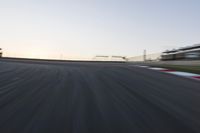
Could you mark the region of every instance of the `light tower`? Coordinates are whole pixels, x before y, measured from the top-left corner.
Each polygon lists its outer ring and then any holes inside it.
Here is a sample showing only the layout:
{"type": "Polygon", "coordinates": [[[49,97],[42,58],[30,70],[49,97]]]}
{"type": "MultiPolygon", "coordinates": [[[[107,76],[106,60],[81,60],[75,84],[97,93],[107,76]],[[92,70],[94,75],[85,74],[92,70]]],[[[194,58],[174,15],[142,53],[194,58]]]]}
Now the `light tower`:
{"type": "Polygon", "coordinates": [[[146,61],[146,50],[144,50],[143,60],[146,61]]]}

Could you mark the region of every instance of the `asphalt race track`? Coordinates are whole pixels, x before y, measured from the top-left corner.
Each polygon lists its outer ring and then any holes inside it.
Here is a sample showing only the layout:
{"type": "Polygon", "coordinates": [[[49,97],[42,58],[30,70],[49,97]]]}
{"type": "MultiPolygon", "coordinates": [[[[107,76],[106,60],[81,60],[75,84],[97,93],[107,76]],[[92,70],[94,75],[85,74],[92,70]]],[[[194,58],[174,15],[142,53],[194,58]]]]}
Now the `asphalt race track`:
{"type": "Polygon", "coordinates": [[[65,62],[43,61],[29,61],[7,60],[0,60],[0,133],[200,133],[200,82],[195,80],[180,77],[142,68],[132,66],[126,63],[102,63],[80,62],[65,62]]]}

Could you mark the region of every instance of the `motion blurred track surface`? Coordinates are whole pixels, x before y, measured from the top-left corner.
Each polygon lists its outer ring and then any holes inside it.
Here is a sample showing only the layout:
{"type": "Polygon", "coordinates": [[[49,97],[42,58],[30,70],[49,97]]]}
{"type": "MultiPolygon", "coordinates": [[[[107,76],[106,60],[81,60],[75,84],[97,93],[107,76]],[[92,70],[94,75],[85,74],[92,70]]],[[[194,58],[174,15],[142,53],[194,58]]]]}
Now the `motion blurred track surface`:
{"type": "Polygon", "coordinates": [[[138,68],[125,63],[101,63],[79,62],[23,61],[16,60],[0,60],[0,133],[200,133],[200,83],[197,81],[174,76],[143,68],[138,68]]]}

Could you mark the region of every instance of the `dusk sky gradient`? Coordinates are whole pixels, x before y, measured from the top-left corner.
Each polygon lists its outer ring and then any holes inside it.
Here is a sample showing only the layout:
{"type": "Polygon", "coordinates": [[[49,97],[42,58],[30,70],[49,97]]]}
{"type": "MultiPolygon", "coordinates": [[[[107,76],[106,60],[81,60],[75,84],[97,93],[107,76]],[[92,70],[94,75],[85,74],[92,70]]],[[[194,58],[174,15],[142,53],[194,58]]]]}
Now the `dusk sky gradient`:
{"type": "Polygon", "coordinates": [[[96,55],[113,55],[134,56],[141,55],[144,49],[146,49],[148,53],[154,53],[161,52],[168,49],[200,43],[200,0],[0,0],[0,47],[4,49],[5,56],[27,57],[36,58],[60,58],[61,54],[65,59],[84,58],[90,58],[96,55]]]}

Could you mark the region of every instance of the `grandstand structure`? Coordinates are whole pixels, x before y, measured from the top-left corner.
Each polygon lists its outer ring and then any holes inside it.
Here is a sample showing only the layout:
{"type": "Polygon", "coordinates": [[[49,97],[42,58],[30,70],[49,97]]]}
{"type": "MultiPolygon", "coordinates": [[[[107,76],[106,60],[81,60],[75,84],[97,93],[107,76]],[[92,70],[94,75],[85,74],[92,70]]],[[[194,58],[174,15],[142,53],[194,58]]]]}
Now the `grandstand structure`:
{"type": "Polygon", "coordinates": [[[166,60],[200,60],[200,44],[196,44],[194,45],[188,46],[179,48],[177,49],[167,50],[164,52],[163,52],[161,56],[161,60],[165,61],[166,60]]]}
{"type": "Polygon", "coordinates": [[[134,61],[135,62],[140,61],[138,62],[143,61],[141,62],[146,61],[160,61],[177,60],[200,60],[200,44],[197,44],[193,45],[179,48],[177,49],[167,50],[161,53],[146,54],[146,50],[144,53],[144,55],[136,56],[127,58],[129,62],[130,61],[134,61]]]}

